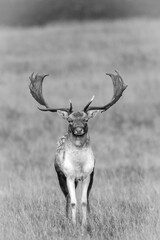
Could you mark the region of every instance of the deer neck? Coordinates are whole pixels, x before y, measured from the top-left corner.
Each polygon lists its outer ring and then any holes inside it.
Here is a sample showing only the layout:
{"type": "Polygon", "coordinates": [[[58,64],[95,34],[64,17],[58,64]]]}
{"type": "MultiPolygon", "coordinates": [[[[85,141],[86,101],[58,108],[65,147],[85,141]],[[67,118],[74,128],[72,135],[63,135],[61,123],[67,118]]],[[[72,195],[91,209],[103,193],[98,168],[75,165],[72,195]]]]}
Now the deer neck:
{"type": "Polygon", "coordinates": [[[90,143],[90,138],[88,133],[86,133],[82,136],[75,136],[69,129],[68,134],[68,139],[71,143],[72,144],[76,147],[79,148],[87,147],[90,143]]]}

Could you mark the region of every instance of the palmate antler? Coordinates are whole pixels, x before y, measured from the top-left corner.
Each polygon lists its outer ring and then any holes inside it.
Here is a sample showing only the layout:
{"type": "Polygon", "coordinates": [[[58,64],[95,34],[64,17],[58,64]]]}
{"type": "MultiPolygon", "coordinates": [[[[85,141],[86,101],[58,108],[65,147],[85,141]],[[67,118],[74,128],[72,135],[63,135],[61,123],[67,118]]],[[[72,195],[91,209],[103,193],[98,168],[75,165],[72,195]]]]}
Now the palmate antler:
{"type": "Polygon", "coordinates": [[[107,104],[103,106],[93,106],[89,107],[92,102],[94,98],[93,96],[89,103],[85,106],[83,111],[87,113],[88,111],[93,110],[101,110],[101,112],[103,112],[107,110],[119,100],[122,95],[123,91],[127,88],[127,85],[124,83],[122,78],[116,70],[115,73],[116,71],[116,75],[114,74],[106,73],[106,75],[110,76],[112,80],[114,89],[114,94],[111,101],[107,104]]]}
{"type": "Polygon", "coordinates": [[[40,108],[38,107],[39,110],[44,111],[57,112],[58,110],[65,111],[69,113],[73,112],[72,111],[72,104],[70,100],[70,108],[50,108],[44,99],[42,91],[42,87],[43,81],[46,76],[49,76],[47,75],[35,75],[35,77],[33,72],[32,74],[29,78],[31,82],[30,83],[29,88],[32,95],[35,100],[41,105],[45,106],[47,108],[40,108]]]}
{"type": "MultiPolygon", "coordinates": [[[[41,105],[45,106],[45,108],[40,108],[38,107],[39,110],[44,111],[57,112],[58,110],[65,111],[69,114],[73,112],[73,109],[71,101],[70,102],[70,108],[50,108],[44,99],[42,92],[42,86],[44,78],[49,75],[35,75],[35,77],[33,72],[32,75],[30,77],[30,82],[31,80],[29,87],[31,93],[35,100],[41,105]]],[[[87,113],[88,111],[93,110],[99,110],[102,112],[106,111],[107,110],[119,100],[122,95],[123,91],[127,88],[127,85],[124,83],[122,78],[116,70],[116,75],[114,74],[106,73],[106,75],[110,76],[112,80],[114,89],[114,93],[111,101],[107,104],[103,106],[90,106],[94,98],[94,95],[87,105],[84,107],[83,111],[87,113]]]]}

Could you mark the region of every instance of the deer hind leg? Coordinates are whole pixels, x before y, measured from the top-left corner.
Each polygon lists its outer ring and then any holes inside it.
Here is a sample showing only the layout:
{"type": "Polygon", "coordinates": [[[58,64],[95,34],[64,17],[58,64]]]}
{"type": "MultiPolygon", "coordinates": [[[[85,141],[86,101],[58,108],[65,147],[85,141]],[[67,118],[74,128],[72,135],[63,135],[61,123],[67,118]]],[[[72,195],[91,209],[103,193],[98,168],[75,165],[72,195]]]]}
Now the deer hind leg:
{"type": "Polygon", "coordinates": [[[87,222],[87,209],[89,213],[90,212],[89,199],[89,194],[93,183],[93,179],[94,173],[93,171],[87,178],[83,180],[82,187],[82,195],[81,199],[82,215],[82,227],[86,226],[87,222]]]}
{"type": "Polygon", "coordinates": [[[88,187],[87,196],[87,209],[90,214],[90,209],[89,196],[93,183],[94,173],[94,169],[93,171],[90,175],[90,182],[88,187]]]}
{"type": "Polygon", "coordinates": [[[59,182],[60,187],[66,199],[66,216],[68,219],[69,215],[69,211],[70,201],[70,197],[67,185],[66,178],[66,177],[60,169],[58,172],[57,170],[57,174],[59,182]]]}
{"type": "Polygon", "coordinates": [[[77,203],[75,190],[77,185],[77,181],[76,183],[75,180],[71,178],[67,178],[67,185],[70,197],[71,206],[72,216],[72,221],[75,226],[76,224],[76,215],[77,203]]]}

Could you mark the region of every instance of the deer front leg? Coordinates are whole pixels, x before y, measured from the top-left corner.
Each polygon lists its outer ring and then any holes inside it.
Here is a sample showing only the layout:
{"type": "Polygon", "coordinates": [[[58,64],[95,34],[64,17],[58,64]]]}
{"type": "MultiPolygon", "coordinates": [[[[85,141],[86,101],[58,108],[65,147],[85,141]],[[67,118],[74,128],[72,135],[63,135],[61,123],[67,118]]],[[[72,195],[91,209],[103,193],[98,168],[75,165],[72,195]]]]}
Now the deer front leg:
{"type": "Polygon", "coordinates": [[[89,202],[88,201],[88,190],[90,183],[90,176],[91,175],[87,176],[87,178],[83,180],[82,187],[82,196],[81,200],[82,214],[82,227],[85,227],[87,223],[87,211],[89,202]]]}
{"type": "Polygon", "coordinates": [[[77,203],[75,189],[75,183],[74,179],[68,178],[67,179],[67,185],[70,197],[71,208],[72,214],[72,221],[75,226],[76,224],[76,213],[77,203]]]}

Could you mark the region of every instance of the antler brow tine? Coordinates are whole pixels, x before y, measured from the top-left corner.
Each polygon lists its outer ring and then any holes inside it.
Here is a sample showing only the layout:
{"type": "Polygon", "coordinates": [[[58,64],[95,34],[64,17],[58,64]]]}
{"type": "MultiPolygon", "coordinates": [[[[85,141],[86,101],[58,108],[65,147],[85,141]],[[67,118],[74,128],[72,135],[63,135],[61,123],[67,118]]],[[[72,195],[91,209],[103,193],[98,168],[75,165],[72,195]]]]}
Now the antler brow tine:
{"type": "Polygon", "coordinates": [[[90,103],[86,103],[88,104],[84,107],[83,111],[86,112],[88,108],[93,101],[95,96],[93,95],[90,101],[88,102],[90,103]]]}
{"type": "Polygon", "coordinates": [[[70,107],[69,111],[70,109],[70,113],[72,113],[73,109],[73,107],[72,102],[69,98],[70,107]]]}

